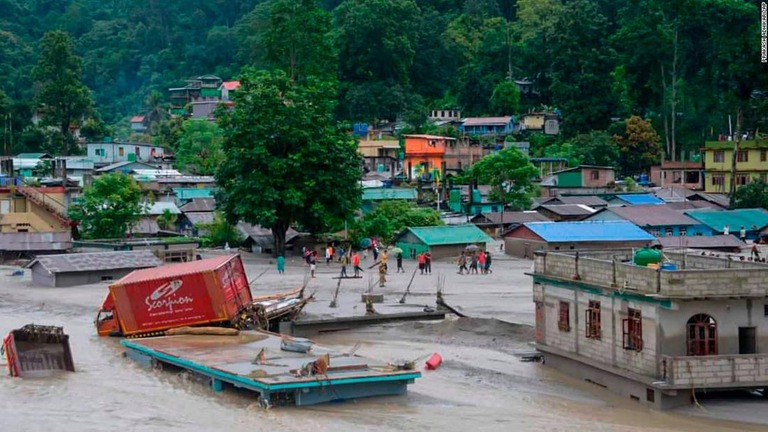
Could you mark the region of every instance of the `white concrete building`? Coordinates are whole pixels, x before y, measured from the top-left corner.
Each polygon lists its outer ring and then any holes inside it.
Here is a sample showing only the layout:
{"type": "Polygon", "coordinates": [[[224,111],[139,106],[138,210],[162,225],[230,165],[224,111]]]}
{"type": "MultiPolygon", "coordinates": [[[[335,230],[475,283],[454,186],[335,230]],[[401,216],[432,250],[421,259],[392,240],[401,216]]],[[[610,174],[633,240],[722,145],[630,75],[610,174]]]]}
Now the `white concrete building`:
{"type": "Polygon", "coordinates": [[[768,267],[764,264],[665,252],[676,270],[657,269],[633,265],[631,251],[573,253],[537,252],[535,257],[533,293],[536,310],[535,339],[547,365],[645,404],[663,409],[691,403],[696,391],[768,388],[768,267]]]}

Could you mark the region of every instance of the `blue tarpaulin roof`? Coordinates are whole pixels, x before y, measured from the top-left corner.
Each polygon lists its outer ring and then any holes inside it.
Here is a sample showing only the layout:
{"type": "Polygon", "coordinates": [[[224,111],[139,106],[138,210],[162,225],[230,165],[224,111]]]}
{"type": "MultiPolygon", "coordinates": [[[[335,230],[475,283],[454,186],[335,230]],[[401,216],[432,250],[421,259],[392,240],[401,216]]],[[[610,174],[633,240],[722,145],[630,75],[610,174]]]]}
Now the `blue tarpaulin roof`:
{"type": "Polygon", "coordinates": [[[623,194],[621,195],[617,195],[616,197],[632,205],[653,205],[664,204],[663,200],[654,196],[650,194],[623,194]]]}
{"type": "Polygon", "coordinates": [[[584,242],[597,241],[602,242],[619,241],[652,241],[656,238],[629,221],[578,221],[576,222],[530,222],[523,225],[548,242],[584,242]]]}

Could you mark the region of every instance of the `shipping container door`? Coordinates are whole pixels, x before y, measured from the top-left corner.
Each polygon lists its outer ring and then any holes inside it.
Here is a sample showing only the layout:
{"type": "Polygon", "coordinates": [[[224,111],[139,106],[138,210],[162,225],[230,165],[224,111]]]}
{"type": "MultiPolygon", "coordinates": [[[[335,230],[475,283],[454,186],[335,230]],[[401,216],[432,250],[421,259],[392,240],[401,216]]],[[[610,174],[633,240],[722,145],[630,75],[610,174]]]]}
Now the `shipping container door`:
{"type": "Polygon", "coordinates": [[[241,261],[237,258],[229,261],[217,271],[219,279],[222,283],[222,289],[224,297],[226,309],[228,316],[232,317],[242,308],[252,303],[252,298],[246,275],[241,261]]]}

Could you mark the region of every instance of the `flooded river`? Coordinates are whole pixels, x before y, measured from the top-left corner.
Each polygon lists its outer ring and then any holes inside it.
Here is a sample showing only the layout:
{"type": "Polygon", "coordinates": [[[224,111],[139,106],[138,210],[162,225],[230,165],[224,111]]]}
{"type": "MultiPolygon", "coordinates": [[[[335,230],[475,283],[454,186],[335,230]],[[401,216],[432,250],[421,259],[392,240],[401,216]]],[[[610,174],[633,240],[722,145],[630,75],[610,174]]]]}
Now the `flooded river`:
{"type": "MultiPolygon", "coordinates": [[[[124,357],[117,339],[97,337],[91,322],[106,292],[106,285],[53,289],[39,288],[7,276],[0,276],[0,333],[31,323],[61,325],[70,335],[77,373],[61,373],[49,378],[15,379],[0,375],[0,431],[51,431],[72,432],[95,431],[269,431],[420,431],[431,430],[458,431],[746,431],[767,430],[765,426],[741,424],[681,414],[647,410],[634,402],[616,399],[603,390],[569,378],[538,363],[522,363],[516,354],[532,351],[527,342],[530,329],[490,319],[456,320],[434,323],[405,323],[317,337],[317,341],[344,350],[360,342],[358,354],[390,361],[416,358],[437,351],[446,359],[440,370],[424,373],[403,397],[386,397],[301,408],[261,409],[252,395],[231,391],[215,394],[206,385],[181,373],[143,369],[124,357]]],[[[0,268],[2,275],[10,273],[9,268],[0,268]]]]}

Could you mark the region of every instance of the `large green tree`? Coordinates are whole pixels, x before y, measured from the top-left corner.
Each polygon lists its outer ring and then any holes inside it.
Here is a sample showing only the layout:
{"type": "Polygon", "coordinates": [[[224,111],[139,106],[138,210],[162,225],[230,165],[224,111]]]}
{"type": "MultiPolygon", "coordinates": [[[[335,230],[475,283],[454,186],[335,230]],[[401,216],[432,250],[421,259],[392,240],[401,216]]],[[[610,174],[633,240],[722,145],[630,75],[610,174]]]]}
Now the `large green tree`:
{"type": "Polygon", "coordinates": [[[531,164],[527,156],[514,147],[508,147],[484,157],[466,170],[462,176],[464,181],[474,182],[478,184],[491,186],[491,198],[518,210],[530,209],[533,195],[536,189],[532,181],[539,171],[531,164]]]}
{"type": "Polygon", "coordinates": [[[649,172],[651,166],[660,162],[661,149],[660,144],[661,138],[655,130],[650,122],[637,116],[633,116],[626,120],[624,132],[613,137],[620,149],[620,154],[619,163],[621,172],[626,176],[630,176],[649,172]]]}
{"type": "Polygon", "coordinates": [[[52,31],[43,36],[40,47],[40,57],[36,66],[33,71],[33,76],[39,88],[37,98],[43,117],[42,121],[44,125],[55,126],[58,130],[58,135],[53,139],[59,143],[62,154],[67,155],[74,144],[73,138],[70,128],[75,124],[79,124],[92,109],[92,100],[90,90],[82,83],[82,60],[74,53],[74,43],[67,33],[60,31],[52,31]]]}
{"type": "Polygon", "coordinates": [[[402,201],[385,201],[376,205],[374,209],[359,219],[353,226],[353,237],[366,238],[375,237],[380,239],[385,244],[390,243],[394,236],[407,227],[414,226],[434,226],[443,224],[439,212],[430,208],[418,207],[410,203],[402,201]]]}
{"type": "Polygon", "coordinates": [[[141,201],[141,190],[138,184],[132,177],[119,173],[114,173],[101,176],[95,179],[92,185],[84,190],[81,202],[71,207],[69,213],[70,218],[79,223],[79,234],[86,238],[96,238],[100,239],[123,238],[145,211],[144,206],[141,201]]]}
{"type": "Polygon", "coordinates": [[[355,120],[369,120],[394,119],[404,108],[410,89],[410,71],[416,57],[417,29],[419,10],[415,0],[345,0],[335,11],[336,41],[340,62],[340,77],[342,81],[344,102],[342,106],[345,115],[355,120]]]}
{"type": "Polygon", "coordinates": [[[759,208],[768,209],[768,184],[761,180],[756,180],[748,184],[738,187],[731,198],[733,203],[733,208],[759,208]]]}
{"type": "Polygon", "coordinates": [[[223,133],[220,127],[215,123],[205,120],[190,119],[184,122],[175,155],[175,166],[183,171],[199,175],[214,175],[224,157],[222,146],[223,133]]]}
{"type": "Polygon", "coordinates": [[[360,202],[360,161],[354,140],[333,119],[337,93],[334,83],[308,77],[300,82],[293,81],[284,71],[262,72],[246,69],[240,78],[241,86],[235,96],[235,107],[219,119],[225,135],[223,145],[225,158],[216,175],[219,191],[217,203],[230,222],[241,220],[271,228],[275,241],[275,253],[284,254],[286,230],[293,224],[300,224],[302,228],[314,232],[322,232],[331,220],[351,219],[360,202]]]}
{"type": "Polygon", "coordinates": [[[264,44],[267,51],[266,56],[268,61],[277,68],[287,71],[291,78],[298,81],[307,76],[318,76],[335,75],[337,71],[336,58],[331,36],[331,14],[321,9],[317,0],[275,0],[271,10],[271,16],[269,29],[264,37],[264,44]]]}

